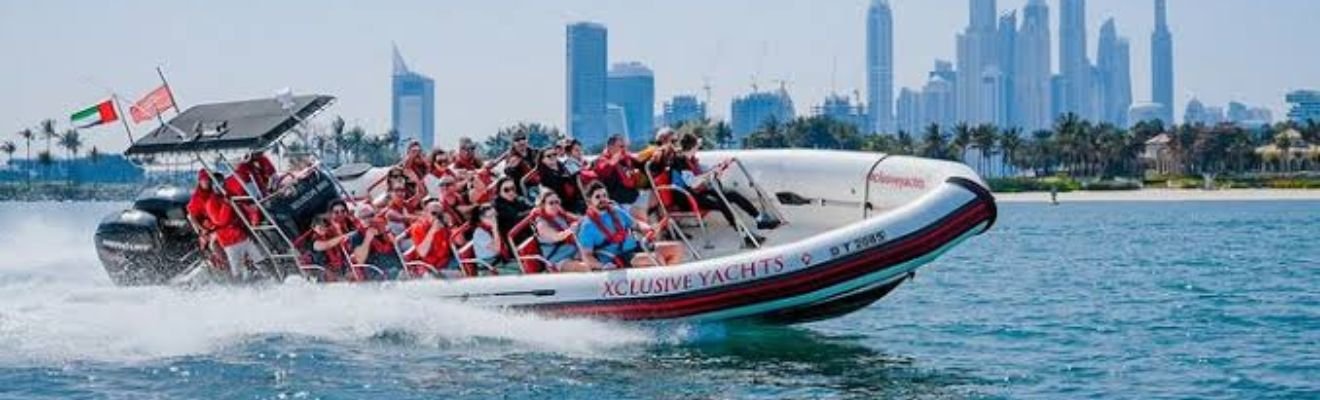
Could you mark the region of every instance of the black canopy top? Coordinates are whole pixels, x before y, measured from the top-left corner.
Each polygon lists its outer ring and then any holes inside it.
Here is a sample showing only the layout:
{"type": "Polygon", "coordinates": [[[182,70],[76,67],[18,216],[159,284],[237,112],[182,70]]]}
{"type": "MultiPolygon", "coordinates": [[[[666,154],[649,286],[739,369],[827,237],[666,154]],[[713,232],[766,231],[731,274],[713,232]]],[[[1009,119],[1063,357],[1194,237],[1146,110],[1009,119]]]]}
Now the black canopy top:
{"type": "Polygon", "coordinates": [[[292,96],[292,107],[285,109],[277,98],[268,98],[230,102],[197,105],[170,119],[168,123],[155,129],[135,142],[125,151],[126,155],[141,155],[218,150],[242,150],[262,148],[279,139],[287,132],[295,127],[300,119],[307,119],[327,106],[335,100],[333,96],[319,95],[292,96]]]}

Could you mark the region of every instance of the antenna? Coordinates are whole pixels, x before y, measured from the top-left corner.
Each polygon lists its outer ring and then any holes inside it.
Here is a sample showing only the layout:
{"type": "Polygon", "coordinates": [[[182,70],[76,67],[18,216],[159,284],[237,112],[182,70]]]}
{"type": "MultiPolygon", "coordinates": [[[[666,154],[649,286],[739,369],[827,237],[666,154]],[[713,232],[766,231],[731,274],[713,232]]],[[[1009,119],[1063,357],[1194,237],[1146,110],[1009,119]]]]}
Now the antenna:
{"type": "Polygon", "coordinates": [[[831,74],[831,94],[837,93],[836,76],[837,78],[837,63],[838,59],[837,54],[832,57],[831,74]]]}
{"type": "Polygon", "coordinates": [[[711,101],[711,95],[712,91],[711,80],[709,76],[703,76],[703,84],[702,88],[705,94],[705,102],[709,105],[711,101]]]}

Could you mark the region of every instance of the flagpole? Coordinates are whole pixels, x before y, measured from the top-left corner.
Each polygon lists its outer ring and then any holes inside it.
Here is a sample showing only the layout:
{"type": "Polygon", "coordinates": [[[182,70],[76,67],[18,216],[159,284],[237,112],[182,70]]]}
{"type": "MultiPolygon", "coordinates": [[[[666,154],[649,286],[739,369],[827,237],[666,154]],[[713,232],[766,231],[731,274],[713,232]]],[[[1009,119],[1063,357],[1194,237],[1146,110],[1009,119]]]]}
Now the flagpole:
{"type": "Polygon", "coordinates": [[[173,94],[173,91],[165,77],[165,76],[161,67],[157,65],[156,69],[159,77],[166,89],[170,99],[177,116],[180,112],[178,103],[173,94]]]}
{"type": "Polygon", "coordinates": [[[121,122],[129,139],[129,146],[131,147],[135,141],[130,125],[127,122],[127,118],[131,116],[124,114],[122,105],[119,100],[117,94],[112,94],[112,100],[117,108],[118,118],[121,122]]]}

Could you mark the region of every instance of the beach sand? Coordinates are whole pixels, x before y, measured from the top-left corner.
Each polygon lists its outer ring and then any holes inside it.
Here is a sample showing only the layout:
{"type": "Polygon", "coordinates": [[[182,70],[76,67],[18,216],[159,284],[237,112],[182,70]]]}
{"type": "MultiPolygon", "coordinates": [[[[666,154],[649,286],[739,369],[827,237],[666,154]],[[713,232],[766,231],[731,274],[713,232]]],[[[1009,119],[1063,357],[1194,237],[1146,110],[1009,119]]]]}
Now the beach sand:
{"type": "MultiPolygon", "coordinates": [[[[1181,189],[1143,189],[1127,191],[1088,191],[1062,192],[1058,193],[1058,202],[1130,201],[1149,202],[1182,201],[1263,201],[1286,200],[1309,200],[1320,201],[1320,190],[1288,189],[1235,189],[1213,190],[1181,189]]],[[[1028,192],[1026,193],[994,193],[998,202],[1050,202],[1049,192],[1028,192]]]]}

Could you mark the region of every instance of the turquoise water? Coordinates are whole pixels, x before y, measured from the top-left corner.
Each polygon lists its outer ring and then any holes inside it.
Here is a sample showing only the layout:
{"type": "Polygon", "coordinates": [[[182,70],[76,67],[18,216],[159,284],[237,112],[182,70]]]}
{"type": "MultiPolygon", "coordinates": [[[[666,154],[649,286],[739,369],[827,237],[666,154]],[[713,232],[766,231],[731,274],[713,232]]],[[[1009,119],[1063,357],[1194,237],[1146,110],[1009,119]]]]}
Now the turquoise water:
{"type": "Polygon", "coordinates": [[[794,327],[635,325],[576,320],[549,320],[438,303],[381,290],[293,286],[270,289],[219,289],[188,292],[161,288],[114,288],[102,274],[89,241],[97,219],[118,204],[5,204],[0,207],[0,278],[0,398],[878,398],[1320,398],[1320,203],[1315,202],[1187,203],[1003,204],[996,229],[955,249],[878,304],[840,319],[794,327]]]}

